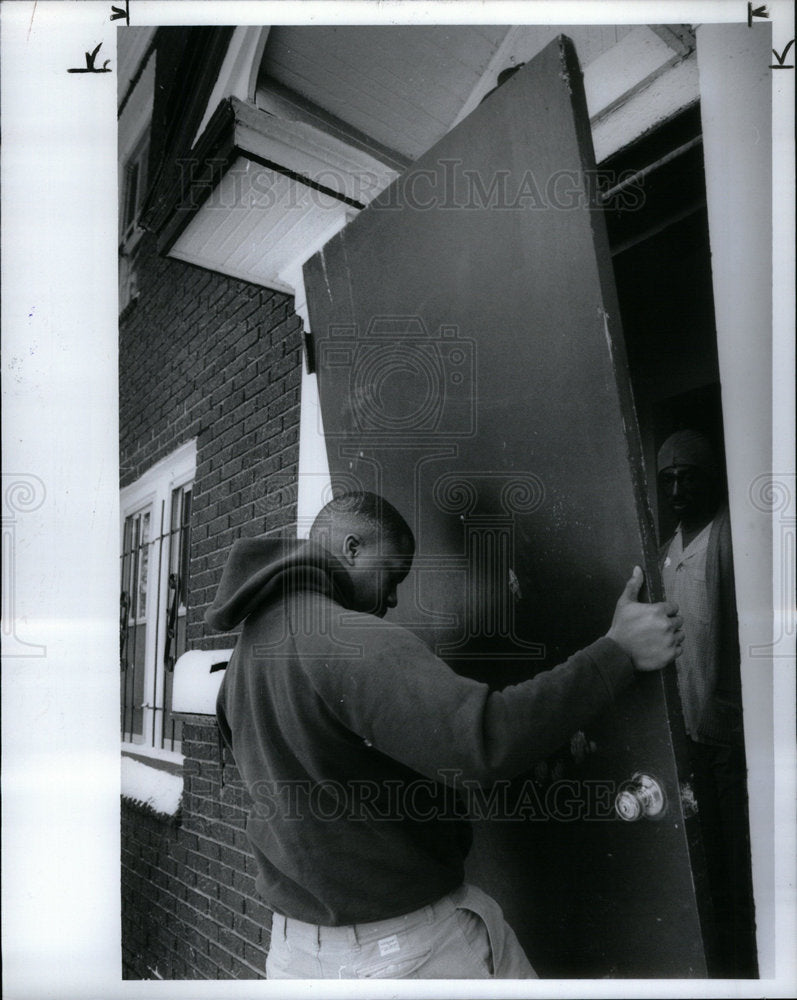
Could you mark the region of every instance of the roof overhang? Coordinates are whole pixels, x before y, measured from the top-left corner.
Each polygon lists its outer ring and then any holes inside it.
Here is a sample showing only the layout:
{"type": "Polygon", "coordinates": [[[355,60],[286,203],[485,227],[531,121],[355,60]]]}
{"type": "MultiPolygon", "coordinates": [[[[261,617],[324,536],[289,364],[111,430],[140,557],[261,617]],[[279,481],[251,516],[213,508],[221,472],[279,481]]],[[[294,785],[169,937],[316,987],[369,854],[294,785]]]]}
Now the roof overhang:
{"type": "Polygon", "coordinates": [[[178,160],[169,187],[163,188],[145,220],[145,227],[158,234],[159,251],[182,260],[281,290],[294,291],[285,275],[335,233],[353,213],[364,207],[398,175],[398,171],[375,156],[305,122],[277,117],[233,96],[221,102],[189,155],[178,160]]]}
{"type": "MultiPolygon", "coordinates": [[[[188,154],[171,163],[157,186],[143,225],[158,234],[159,252],[237,278],[290,293],[301,294],[301,264],[396,178],[409,161],[319,107],[284,98],[277,85],[273,92],[259,91],[253,98],[227,97],[202,119],[207,123],[188,154]]],[[[602,49],[584,68],[584,80],[596,159],[598,164],[698,99],[698,81],[691,32],[639,26],[627,31],[618,42],[602,49]]],[[[518,61],[539,42],[533,26],[512,28],[495,59],[518,61]]],[[[482,99],[491,73],[487,72],[451,124],[456,124],[482,99]]],[[[262,36],[248,48],[262,54],[262,36]]]]}

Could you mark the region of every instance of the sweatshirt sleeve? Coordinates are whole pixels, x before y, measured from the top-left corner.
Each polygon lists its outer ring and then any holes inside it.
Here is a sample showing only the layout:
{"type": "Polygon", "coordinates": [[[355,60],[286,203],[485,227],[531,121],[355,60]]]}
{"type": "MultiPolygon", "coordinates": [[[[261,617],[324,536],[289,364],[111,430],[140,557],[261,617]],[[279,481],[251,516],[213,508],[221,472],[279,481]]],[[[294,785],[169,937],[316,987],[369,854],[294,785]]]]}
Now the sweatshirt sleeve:
{"type": "Polygon", "coordinates": [[[635,671],[629,658],[613,640],[601,638],[560,665],[525,682],[492,693],[487,685],[458,675],[410,632],[363,615],[361,626],[346,633],[351,641],[346,654],[333,655],[345,646],[311,641],[299,656],[319,696],[341,724],[379,750],[424,775],[439,779],[444,770],[457,770],[463,778],[486,784],[519,774],[557,749],[576,731],[611,704],[616,693],[629,683],[635,671]]]}

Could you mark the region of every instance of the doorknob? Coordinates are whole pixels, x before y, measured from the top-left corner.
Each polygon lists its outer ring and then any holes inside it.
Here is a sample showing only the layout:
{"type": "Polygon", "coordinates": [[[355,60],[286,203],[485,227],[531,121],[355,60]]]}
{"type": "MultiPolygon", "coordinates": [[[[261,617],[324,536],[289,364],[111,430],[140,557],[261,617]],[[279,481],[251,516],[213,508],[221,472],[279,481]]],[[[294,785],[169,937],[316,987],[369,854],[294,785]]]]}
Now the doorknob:
{"type": "Polygon", "coordinates": [[[615,810],[619,818],[627,822],[634,822],[644,817],[651,819],[656,819],[662,816],[666,808],[666,797],[663,789],[657,780],[651,776],[637,771],[632,777],[630,781],[624,784],[615,799],[615,810]]]}

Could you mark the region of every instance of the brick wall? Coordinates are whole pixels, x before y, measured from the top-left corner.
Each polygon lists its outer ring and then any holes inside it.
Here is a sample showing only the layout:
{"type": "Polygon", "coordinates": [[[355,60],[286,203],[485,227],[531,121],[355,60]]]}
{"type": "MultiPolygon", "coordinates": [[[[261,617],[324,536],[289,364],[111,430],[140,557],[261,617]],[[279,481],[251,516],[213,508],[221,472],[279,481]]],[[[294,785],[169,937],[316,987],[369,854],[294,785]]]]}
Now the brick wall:
{"type": "Polygon", "coordinates": [[[272,916],[255,894],[255,863],[249,852],[244,830],[249,799],[229,753],[225,753],[222,776],[216,723],[211,717],[183,716],[184,790],[181,811],[176,822],[153,816],[124,801],[122,809],[122,873],[123,977],[127,979],[264,979],[272,916]]]}
{"type": "Polygon", "coordinates": [[[188,648],[210,637],[203,623],[204,610],[211,601],[230,545],[238,536],[282,529],[295,523],[301,374],[302,328],[291,297],[158,255],[152,237],[146,234],[138,248],[136,262],[140,295],[120,318],[120,486],[133,482],[151,465],[191,438],[197,437],[197,472],[193,496],[188,648]]]}
{"type": "MultiPolygon", "coordinates": [[[[291,297],[157,255],[153,236],[144,235],[135,253],[139,296],[120,316],[120,486],[126,486],[183,442],[197,437],[197,466],[192,508],[188,648],[229,648],[233,637],[207,631],[202,617],[215,592],[229,547],[237,537],[284,529],[295,524],[302,332],[291,297]]],[[[185,791],[181,818],[176,826],[124,803],[122,817],[123,857],[122,932],[124,975],[128,978],[254,978],[263,977],[271,916],[254,895],[254,864],[244,835],[245,791],[229,757],[221,783],[216,725],[212,718],[194,717],[183,729],[185,791]]]]}

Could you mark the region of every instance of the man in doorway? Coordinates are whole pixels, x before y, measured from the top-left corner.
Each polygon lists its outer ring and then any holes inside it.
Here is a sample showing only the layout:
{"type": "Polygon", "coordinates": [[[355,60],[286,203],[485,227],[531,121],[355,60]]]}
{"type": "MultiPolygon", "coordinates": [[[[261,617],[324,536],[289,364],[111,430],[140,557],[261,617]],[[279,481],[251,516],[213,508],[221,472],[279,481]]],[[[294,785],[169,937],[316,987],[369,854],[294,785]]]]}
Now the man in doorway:
{"type": "Polygon", "coordinates": [[[246,830],[258,865],[258,890],[274,913],[267,971],[269,978],[535,978],[535,974],[496,902],[477,888],[463,884],[465,858],[471,842],[470,824],[453,806],[456,778],[487,784],[517,776],[563,744],[572,733],[609,706],[638,671],[658,670],[677,656],[683,637],[676,605],[638,603],[642,572],[637,566],[620,597],[608,633],[558,667],[501,692],[456,674],[411,632],[384,621],[415,554],[413,533],[397,510],[376,494],[361,492],[339,496],[319,512],[306,542],[260,537],[240,539],[231,550],[215,600],[205,618],[212,627],[226,631],[244,622],[217,699],[218,724],[254,801],[246,830]]]}
{"type": "Polygon", "coordinates": [[[717,929],[717,953],[712,974],[724,977],[753,977],[757,975],[751,878],[745,756],[743,735],[739,649],[729,514],[722,495],[720,469],[708,439],[696,430],[686,429],[669,436],[658,452],[659,484],[678,522],[674,535],[662,548],[662,575],[666,596],[677,603],[684,620],[684,644],[677,665],[678,686],[690,748],[692,768],[717,929]]]}

